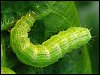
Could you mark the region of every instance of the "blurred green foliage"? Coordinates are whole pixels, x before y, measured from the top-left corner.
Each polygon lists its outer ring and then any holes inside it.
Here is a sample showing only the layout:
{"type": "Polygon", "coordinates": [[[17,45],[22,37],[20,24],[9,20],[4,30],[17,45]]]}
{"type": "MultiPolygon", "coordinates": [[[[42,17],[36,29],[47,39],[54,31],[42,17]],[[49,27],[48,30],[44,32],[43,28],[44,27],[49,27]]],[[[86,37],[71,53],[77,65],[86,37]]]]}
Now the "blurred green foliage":
{"type": "Polygon", "coordinates": [[[76,5],[78,10],[78,12],[80,16],[81,25],[84,27],[89,27],[87,28],[91,29],[91,33],[93,38],[91,40],[88,45],[88,49],[90,56],[91,61],[92,73],[99,73],[99,1],[79,1],[81,2],[76,1],[76,5]]]}

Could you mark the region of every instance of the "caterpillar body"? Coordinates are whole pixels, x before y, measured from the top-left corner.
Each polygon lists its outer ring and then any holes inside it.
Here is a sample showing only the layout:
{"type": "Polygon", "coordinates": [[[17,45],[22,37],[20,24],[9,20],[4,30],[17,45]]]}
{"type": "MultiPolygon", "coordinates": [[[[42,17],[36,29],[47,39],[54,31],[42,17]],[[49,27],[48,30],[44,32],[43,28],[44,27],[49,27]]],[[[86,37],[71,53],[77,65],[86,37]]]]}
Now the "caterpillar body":
{"type": "Polygon", "coordinates": [[[71,51],[80,47],[81,46],[85,45],[91,38],[90,30],[86,29],[88,28],[78,27],[73,27],[69,28],[65,31],[62,31],[58,33],[58,34],[51,37],[51,38],[44,42],[40,45],[35,45],[32,43],[31,43],[29,38],[28,37],[28,33],[30,30],[32,26],[35,21],[35,17],[33,16],[35,16],[34,12],[29,12],[19,20],[17,22],[15,26],[11,29],[10,38],[10,43],[12,48],[14,52],[17,56],[20,61],[28,65],[34,66],[37,67],[45,67],[56,62],[61,58],[67,53],[71,52],[71,51]]]}

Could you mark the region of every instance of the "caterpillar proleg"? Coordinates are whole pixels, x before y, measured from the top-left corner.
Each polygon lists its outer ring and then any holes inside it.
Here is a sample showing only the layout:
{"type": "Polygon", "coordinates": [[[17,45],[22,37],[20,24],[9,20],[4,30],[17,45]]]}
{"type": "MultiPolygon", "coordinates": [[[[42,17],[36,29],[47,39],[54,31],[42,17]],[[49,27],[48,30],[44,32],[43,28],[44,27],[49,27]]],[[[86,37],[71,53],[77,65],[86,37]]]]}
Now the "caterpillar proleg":
{"type": "Polygon", "coordinates": [[[73,27],[69,28],[65,31],[61,31],[56,35],[52,36],[51,38],[44,42],[40,45],[35,45],[32,43],[31,43],[29,38],[28,37],[28,33],[30,30],[32,26],[35,21],[35,14],[32,12],[30,12],[28,13],[19,20],[17,22],[15,26],[11,29],[10,38],[10,43],[12,48],[14,52],[17,56],[20,61],[28,65],[34,66],[37,67],[45,67],[56,62],[61,58],[67,53],[71,52],[71,51],[76,49],[86,44],[87,44],[87,43],[91,38],[90,30],[86,29],[88,28],[78,27],[73,27]]]}

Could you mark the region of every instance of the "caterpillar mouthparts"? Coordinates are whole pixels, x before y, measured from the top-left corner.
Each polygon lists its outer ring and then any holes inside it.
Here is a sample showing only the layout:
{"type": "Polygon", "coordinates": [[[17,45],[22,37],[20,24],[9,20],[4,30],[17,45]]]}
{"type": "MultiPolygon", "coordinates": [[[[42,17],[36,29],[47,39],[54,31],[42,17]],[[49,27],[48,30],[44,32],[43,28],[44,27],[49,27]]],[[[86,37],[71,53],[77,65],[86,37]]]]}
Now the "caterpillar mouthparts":
{"type": "Polygon", "coordinates": [[[82,46],[86,44],[87,44],[87,43],[91,38],[90,30],[86,29],[88,28],[78,27],[73,27],[69,28],[65,31],[61,31],[56,35],[52,36],[51,38],[44,42],[40,45],[35,45],[32,43],[31,43],[29,38],[28,37],[28,33],[30,30],[32,26],[35,21],[35,14],[32,12],[30,12],[28,13],[19,20],[17,22],[15,26],[11,29],[10,38],[10,43],[12,48],[14,52],[17,56],[20,61],[28,65],[34,66],[37,67],[45,67],[56,62],[61,58],[67,53],[71,52],[72,50],[77,49],[82,46]]]}

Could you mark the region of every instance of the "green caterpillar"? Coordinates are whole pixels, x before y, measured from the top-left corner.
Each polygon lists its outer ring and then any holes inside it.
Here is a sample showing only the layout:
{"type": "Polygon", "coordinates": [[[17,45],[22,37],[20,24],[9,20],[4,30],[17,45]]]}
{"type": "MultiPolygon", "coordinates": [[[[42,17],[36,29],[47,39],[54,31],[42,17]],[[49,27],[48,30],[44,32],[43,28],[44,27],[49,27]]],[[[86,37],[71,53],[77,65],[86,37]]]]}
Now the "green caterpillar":
{"type": "Polygon", "coordinates": [[[44,42],[40,45],[35,45],[32,43],[31,43],[29,38],[28,37],[28,33],[30,30],[32,26],[35,21],[35,13],[33,12],[28,12],[28,13],[19,20],[18,20],[16,24],[11,30],[10,39],[10,43],[12,48],[14,52],[17,56],[20,61],[28,65],[34,66],[37,67],[45,67],[56,62],[61,58],[67,53],[71,52],[74,49],[76,49],[80,47],[81,46],[85,45],[91,38],[90,30],[86,29],[88,28],[78,27],[72,27],[67,29],[69,30],[59,32],[58,34],[51,37],[51,38],[44,42]]]}

